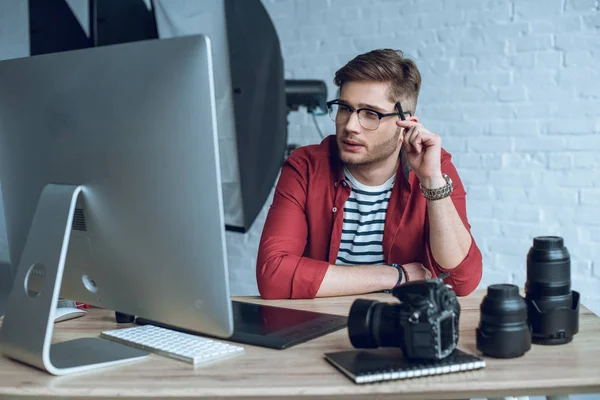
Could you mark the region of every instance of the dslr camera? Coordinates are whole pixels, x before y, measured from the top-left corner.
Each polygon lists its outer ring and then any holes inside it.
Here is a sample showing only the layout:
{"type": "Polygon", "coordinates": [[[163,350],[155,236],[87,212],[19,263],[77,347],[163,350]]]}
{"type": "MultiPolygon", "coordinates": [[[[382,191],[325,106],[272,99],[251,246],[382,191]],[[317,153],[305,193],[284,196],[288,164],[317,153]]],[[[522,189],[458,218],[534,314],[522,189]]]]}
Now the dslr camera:
{"type": "Polygon", "coordinates": [[[400,302],[399,304],[388,304],[373,300],[359,299],[354,302],[350,310],[348,321],[348,330],[351,343],[356,348],[400,347],[407,360],[430,360],[443,359],[453,352],[458,342],[460,306],[455,293],[449,285],[444,284],[442,278],[434,278],[430,280],[410,282],[396,287],[392,293],[400,302]]]}

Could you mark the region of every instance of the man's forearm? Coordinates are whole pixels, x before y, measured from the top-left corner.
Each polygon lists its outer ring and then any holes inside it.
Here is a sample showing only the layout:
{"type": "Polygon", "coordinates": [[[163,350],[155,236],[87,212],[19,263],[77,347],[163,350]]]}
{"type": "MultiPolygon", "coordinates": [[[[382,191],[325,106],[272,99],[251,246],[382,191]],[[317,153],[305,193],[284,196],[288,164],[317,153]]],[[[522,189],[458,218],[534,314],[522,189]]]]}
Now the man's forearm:
{"type": "Polygon", "coordinates": [[[444,269],[452,269],[458,266],[466,257],[471,246],[472,238],[462,221],[450,197],[447,197],[443,199],[431,201],[427,200],[427,210],[429,219],[430,233],[430,243],[432,254],[436,262],[444,269]]]}
{"type": "Polygon", "coordinates": [[[324,297],[348,295],[361,294],[391,289],[397,284],[399,277],[399,271],[394,267],[383,265],[353,266],[346,266],[330,265],[325,275],[318,291],[315,297],[324,297]]]}

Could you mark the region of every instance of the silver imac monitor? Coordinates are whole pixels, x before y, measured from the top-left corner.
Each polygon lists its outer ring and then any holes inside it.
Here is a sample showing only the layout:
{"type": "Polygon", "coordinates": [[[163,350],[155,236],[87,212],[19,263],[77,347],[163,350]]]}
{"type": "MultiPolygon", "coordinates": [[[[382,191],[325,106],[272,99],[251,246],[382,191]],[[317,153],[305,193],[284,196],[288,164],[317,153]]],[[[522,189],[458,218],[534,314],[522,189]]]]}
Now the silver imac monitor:
{"type": "MultiPolygon", "coordinates": [[[[10,257],[18,267],[0,334],[0,350],[5,355],[59,375],[125,361],[128,349],[96,337],[83,343],[75,341],[51,345],[54,312],[59,296],[101,307],[143,317],[219,337],[229,337],[233,331],[226,252],[211,49],[209,38],[199,35],[169,39],[144,41],[9,60],[0,62],[0,171],[10,257]]],[[[141,356],[134,352],[130,359],[141,356]]]]}

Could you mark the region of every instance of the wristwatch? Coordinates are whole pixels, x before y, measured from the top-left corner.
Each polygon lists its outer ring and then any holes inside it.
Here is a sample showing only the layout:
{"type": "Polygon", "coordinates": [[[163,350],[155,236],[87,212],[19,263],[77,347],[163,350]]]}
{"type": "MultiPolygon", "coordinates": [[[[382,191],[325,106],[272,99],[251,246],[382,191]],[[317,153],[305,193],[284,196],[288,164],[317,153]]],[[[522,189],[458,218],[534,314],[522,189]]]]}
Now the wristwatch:
{"type": "Polygon", "coordinates": [[[428,200],[438,200],[450,196],[453,190],[453,184],[451,178],[447,174],[443,174],[443,176],[446,181],[446,185],[439,188],[430,189],[426,188],[419,184],[422,195],[428,200]]]}
{"type": "Polygon", "coordinates": [[[392,293],[393,289],[397,286],[401,284],[404,276],[404,269],[402,265],[396,264],[386,264],[389,266],[393,267],[397,269],[399,273],[399,278],[395,286],[391,289],[387,290],[383,290],[384,293],[392,293]]]}

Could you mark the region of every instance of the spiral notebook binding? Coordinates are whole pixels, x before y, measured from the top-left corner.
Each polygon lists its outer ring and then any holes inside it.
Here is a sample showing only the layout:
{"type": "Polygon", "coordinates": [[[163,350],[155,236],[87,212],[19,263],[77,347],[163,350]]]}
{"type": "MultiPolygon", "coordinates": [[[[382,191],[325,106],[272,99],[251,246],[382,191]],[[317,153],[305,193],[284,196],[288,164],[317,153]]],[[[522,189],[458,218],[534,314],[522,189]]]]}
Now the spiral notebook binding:
{"type": "Polygon", "coordinates": [[[326,359],[349,378],[358,384],[407,379],[467,371],[483,368],[487,365],[482,358],[466,353],[460,350],[456,350],[446,359],[421,362],[410,362],[404,359],[398,349],[377,349],[375,350],[357,350],[329,353],[325,354],[326,359]]]}

